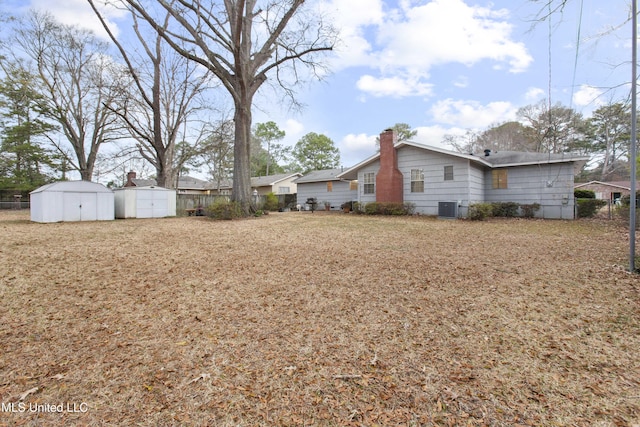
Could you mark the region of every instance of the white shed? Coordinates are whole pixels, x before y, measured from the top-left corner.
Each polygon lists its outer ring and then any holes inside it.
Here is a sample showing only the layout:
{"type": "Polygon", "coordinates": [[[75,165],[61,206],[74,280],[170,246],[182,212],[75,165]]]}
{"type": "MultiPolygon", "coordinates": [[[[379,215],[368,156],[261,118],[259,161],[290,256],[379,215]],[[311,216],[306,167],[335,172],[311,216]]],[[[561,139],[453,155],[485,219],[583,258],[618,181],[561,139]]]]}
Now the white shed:
{"type": "Polygon", "coordinates": [[[87,181],[61,181],[45,185],[35,190],[30,193],[30,209],[31,221],[47,223],[49,222],[74,221],[114,220],[114,195],[112,191],[101,184],[87,181]]]}
{"type": "Polygon", "coordinates": [[[175,190],[152,186],[144,187],[126,187],[114,190],[115,198],[115,214],[116,218],[158,218],[172,216],[176,216],[176,194],[175,190]]]}

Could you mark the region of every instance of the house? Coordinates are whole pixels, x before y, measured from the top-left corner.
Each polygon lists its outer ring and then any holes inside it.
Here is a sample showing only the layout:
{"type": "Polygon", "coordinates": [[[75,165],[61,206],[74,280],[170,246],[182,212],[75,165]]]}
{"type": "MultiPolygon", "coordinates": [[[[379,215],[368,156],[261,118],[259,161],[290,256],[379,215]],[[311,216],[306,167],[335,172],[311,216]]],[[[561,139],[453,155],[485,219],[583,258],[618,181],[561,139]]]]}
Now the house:
{"type": "Polygon", "coordinates": [[[422,214],[450,217],[466,217],[470,204],[481,202],[514,202],[520,204],[538,203],[540,207],[535,216],[546,218],[574,219],[574,174],[589,160],[589,156],[504,151],[500,152],[487,150],[481,154],[464,154],[408,141],[397,142],[394,130],[386,130],[380,136],[380,152],[338,175],[341,180],[358,180],[357,201],[361,203],[378,202],[409,202],[415,204],[415,211],[422,214]]]}
{"type": "Polygon", "coordinates": [[[339,209],[343,203],[357,200],[358,190],[358,184],[356,180],[343,180],[337,176],[345,170],[340,169],[333,169],[313,171],[295,180],[297,187],[297,196],[298,204],[304,207],[306,200],[312,198],[316,199],[320,209],[327,202],[332,210],[339,209]]]}
{"type": "MultiPolygon", "coordinates": [[[[595,193],[596,199],[608,200],[610,202],[614,202],[624,196],[629,196],[631,191],[631,181],[626,181],[604,182],[598,181],[591,181],[586,183],[576,184],[575,189],[591,190],[595,193]]],[[[640,189],[639,183],[637,182],[636,189],[640,189]]]]}
{"type": "MultiPolygon", "coordinates": [[[[212,194],[219,195],[227,195],[231,193],[231,181],[222,181],[220,184],[203,180],[189,176],[181,176],[178,178],[177,193],[180,194],[205,195],[212,194]]],[[[132,187],[153,187],[157,185],[156,179],[141,179],[136,177],[136,172],[130,171],[127,175],[127,181],[124,186],[125,188],[132,187]]]]}
{"type": "Polygon", "coordinates": [[[295,194],[297,191],[297,186],[295,182],[296,179],[303,175],[300,173],[290,173],[286,174],[283,174],[260,177],[251,177],[251,185],[252,191],[257,191],[258,196],[263,196],[269,193],[273,193],[276,195],[281,196],[289,194],[295,194]]]}
{"type": "Polygon", "coordinates": [[[45,185],[31,192],[30,196],[31,208],[30,213],[31,221],[43,223],[78,221],[114,220],[114,193],[101,184],[87,181],[60,181],[45,185]]]}

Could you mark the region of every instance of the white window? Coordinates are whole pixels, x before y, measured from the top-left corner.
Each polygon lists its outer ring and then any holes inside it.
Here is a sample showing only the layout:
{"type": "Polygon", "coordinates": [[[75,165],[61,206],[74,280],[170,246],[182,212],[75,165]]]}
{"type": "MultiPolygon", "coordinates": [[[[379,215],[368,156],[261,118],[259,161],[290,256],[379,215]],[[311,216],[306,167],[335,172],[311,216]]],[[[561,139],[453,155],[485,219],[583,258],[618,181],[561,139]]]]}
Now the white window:
{"type": "Polygon", "coordinates": [[[424,192],[424,171],[421,169],[411,169],[411,192],[414,193],[424,192]]]}
{"type": "Polygon", "coordinates": [[[277,194],[289,194],[290,192],[290,187],[279,187],[279,193],[277,194]]]}
{"type": "Polygon", "coordinates": [[[375,173],[371,172],[369,173],[365,173],[364,175],[363,184],[363,193],[366,194],[375,194],[375,173]]]}
{"type": "Polygon", "coordinates": [[[454,178],[453,166],[444,166],[444,180],[446,181],[453,180],[454,178]]]}

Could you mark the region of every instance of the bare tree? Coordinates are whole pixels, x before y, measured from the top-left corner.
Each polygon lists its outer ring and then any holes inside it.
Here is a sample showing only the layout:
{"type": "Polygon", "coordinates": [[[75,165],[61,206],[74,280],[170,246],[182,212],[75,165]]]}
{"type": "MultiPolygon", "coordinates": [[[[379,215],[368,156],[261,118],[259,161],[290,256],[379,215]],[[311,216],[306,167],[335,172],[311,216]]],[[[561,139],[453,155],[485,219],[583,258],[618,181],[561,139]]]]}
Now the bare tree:
{"type": "Polygon", "coordinates": [[[207,165],[208,171],[211,177],[216,184],[216,190],[220,193],[222,183],[228,180],[231,176],[233,161],[234,125],[232,121],[228,120],[221,120],[206,140],[205,147],[201,154],[205,164],[207,165]]]}
{"type": "Polygon", "coordinates": [[[38,12],[31,12],[24,23],[17,27],[12,41],[33,61],[43,88],[41,92],[46,96],[51,118],[59,124],[75,155],[71,154],[64,145],[51,136],[50,141],[60,152],[71,167],[79,172],[83,180],[91,180],[96,159],[101,145],[121,136],[115,115],[111,109],[107,108],[121,92],[123,85],[120,81],[123,77],[122,71],[106,57],[107,45],[98,41],[91,32],[75,27],[62,25],[56,22],[50,14],[38,12]]]}
{"type": "Polygon", "coordinates": [[[531,151],[553,153],[557,153],[566,152],[576,139],[583,137],[584,121],[581,114],[570,108],[557,104],[549,108],[545,100],[543,100],[538,103],[520,108],[517,113],[518,118],[525,124],[525,136],[534,144],[531,151]]]}
{"type": "MultiPolygon", "coordinates": [[[[153,31],[155,35],[150,38],[140,26],[139,17],[133,8],[128,7],[133,21],[133,29],[142,51],[138,49],[129,51],[116,37],[96,7],[93,0],[88,1],[125,61],[134,81],[134,93],[130,92],[114,110],[125,123],[132,137],[137,141],[140,155],[156,168],[156,181],[159,186],[172,188],[176,186],[180,169],[189,159],[184,157],[196,153],[197,147],[188,147],[187,136],[183,134],[181,145],[176,151],[181,129],[186,129],[187,121],[203,108],[201,96],[209,87],[211,80],[206,70],[167,47],[160,33],[167,31],[171,15],[167,12],[161,22],[161,32],[153,31]]],[[[202,140],[196,137],[192,145],[198,145],[202,140]]]]}
{"type": "Polygon", "coordinates": [[[250,179],[250,149],[253,99],[257,91],[269,78],[273,78],[293,98],[293,88],[301,76],[299,66],[306,66],[314,73],[321,65],[316,54],[333,49],[334,31],[318,16],[304,15],[303,0],[156,0],[174,19],[176,25],[167,27],[163,22],[152,16],[151,7],[140,0],[123,0],[155,28],[172,47],[183,56],[204,66],[217,77],[233,99],[235,128],[234,151],[233,199],[241,204],[246,215],[252,210],[250,179]]]}

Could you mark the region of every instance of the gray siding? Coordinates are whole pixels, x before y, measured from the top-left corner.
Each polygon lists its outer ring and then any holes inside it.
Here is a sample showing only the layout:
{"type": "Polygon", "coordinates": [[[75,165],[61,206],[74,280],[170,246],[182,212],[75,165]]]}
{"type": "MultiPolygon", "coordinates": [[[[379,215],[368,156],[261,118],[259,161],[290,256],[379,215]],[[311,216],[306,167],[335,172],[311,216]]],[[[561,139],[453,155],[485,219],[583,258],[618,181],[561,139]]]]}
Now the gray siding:
{"type": "Polygon", "coordinates": [[[324,202],[327,201],[331,204],[331,210],[338,210],[343,203],[350,201],[356,200],[357,194],[357,190],[350,190],[350,183],[343,181],[331,181],[333,185],[331,193],[327,191],[327,181],[322,182],[308,183],[297,183],[297,203],[303,206],[308,198],[316,198],[318,203],[317,209],[320,210],[324,209],[324,202]]]}
{"type": "Polygon", "coordinates": [[[358,180],[357,201],[361,203],[368,203],[376,201],[376,195],[374,190],[374,194],[364,194],[364,174],[372,172],[377,175],[380,165],[379,159],[365,167],[358,171],[358,180]]]}
{"type": "Polygon", "coordinates": [[[492,170],[485,171],[485,202],[515,202],[521,204],[539,203],[541,207],[535,216],[552,219],[574,219],[573,177],[574,169],[571,163],[512,167],[507,169],[507,189],[493,189],[492,182],[492,170]]]}
{"type": "Polygon", "coordinates": [[[404,201],[416,204],[416,212],[428,215],[438,215],[438,202],[454,202],[464,206],[469,204],[471,183],[474,178],[470,172],[470,161],[438,153],[430,152],[413,147],[404,147],[398,151],[398,166],[404,177],[403,181],[404,187],[404,201]],[[411,169],[422,169],[425,175],[424,192],[420,193],[411,193],[411,169]],[[453,180],[444,181],[444,166],[453,166],[453,180]]]}

